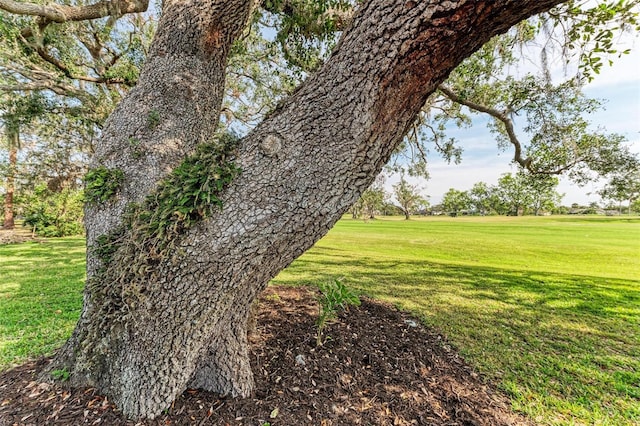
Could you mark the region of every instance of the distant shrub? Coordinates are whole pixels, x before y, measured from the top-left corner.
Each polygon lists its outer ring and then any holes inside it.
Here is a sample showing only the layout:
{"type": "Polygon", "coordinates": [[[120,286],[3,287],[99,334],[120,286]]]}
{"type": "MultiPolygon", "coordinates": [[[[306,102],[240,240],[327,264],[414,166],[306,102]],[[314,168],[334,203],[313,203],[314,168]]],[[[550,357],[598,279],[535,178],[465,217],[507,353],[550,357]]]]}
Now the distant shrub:
{"type": "Polygon", "coordinates": [[[27,194],[23,199],[22,211],[24,218],[24,226],[30,227],[36,235],[47,237],[58,237],[81,234],[84,230],[83,225],[83,194],[81,190],[64,189],[58,192],[51,191],[44,185],[38,185],[31,194],[27,194]]]}

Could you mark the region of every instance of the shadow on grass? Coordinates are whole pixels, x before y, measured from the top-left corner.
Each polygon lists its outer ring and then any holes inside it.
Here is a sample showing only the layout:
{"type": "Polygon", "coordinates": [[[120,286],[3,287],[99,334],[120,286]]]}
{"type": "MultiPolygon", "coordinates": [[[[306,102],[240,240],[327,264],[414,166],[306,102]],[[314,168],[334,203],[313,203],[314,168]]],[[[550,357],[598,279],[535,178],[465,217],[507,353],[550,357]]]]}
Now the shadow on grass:
{"type": "Polygon", "coordinates": [[[640,281],[602,278],[594,276],[553,273],[429,262],[371,259],[343,251],[331,251],[317,247],[288,267],[274,282],[286,284],[315,284],[342,276],[347,285],[362,293],[391,302],[420,316],[429,325],[441,330],[463,355],[484,374],[499,381],[502,389],[510,395],[516,407],[535,417],[541,415],[552,423],[566,416],[580,418],[589,423],[601,418],[619,425],[640,415],[640,356],[640,281]]]}
{"type": "Polygon", "coordinates": [[[574,317],[577,313],[605,317],[623,317],[636,321],[640,320],[640,280],[636,281],[589,276],[471,266],[425,261],[409,261],[357,258],[340,250],[315,247],[307,256],[297,260],[286,271],[284,278],[277,277],[276,282],[298,283],[297,274],[308,275],[315,269],[315,278],[306,282],[313,284],[320,282],[336,275],[343,276],[362,292],[370,295],[394,297],[404,299],[420,295],[440,294],[443,289],[458,294],[467,294],[475,300],[486,300],[509,304],[520,309],[551,310],[557,315],[562,315],[562,310],[574,317]]]}
{"type": "Polygon", "coordinates": [[[58,238],[48,239],[42,242],[29,242],[17,244],[12,244],[0,245],[0,261],[6,260],[12,257],[25,258],[37,258],[40,260],[77,260],[78,253],[84,253],[84,239],[81,237],[71,237],[69,238],[58,238]]]}

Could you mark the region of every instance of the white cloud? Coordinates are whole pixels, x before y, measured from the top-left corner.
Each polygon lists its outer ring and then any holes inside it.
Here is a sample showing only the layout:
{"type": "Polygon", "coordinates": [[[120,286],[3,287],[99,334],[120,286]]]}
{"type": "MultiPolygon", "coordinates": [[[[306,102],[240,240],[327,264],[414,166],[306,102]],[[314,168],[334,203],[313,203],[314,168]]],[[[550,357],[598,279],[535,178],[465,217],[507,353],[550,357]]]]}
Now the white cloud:
{"type": "MultiPolygon", "coordinates": [[[[444,163],[432,164],[429,169],[431,178],[427,180],[413,177],[405,177],[410,183],[419,187],[422,195],[429,196],[429,200],[432,205],[439,204],[447,191],[451,188],[459,190],[470,190],[474,184],[481,181],[491,185],[496,185],[499,178],[506,173],[514,173],[518,170],[510,162],[508,156],[485,157],[466,161],[459,165],[449,165],[444,163]]],[[[601,187],[602,183],[593,183],[580,187],[565,178],[561,178],[557,191],[564,196],[561,204],[568,205],[575,203],[582,205],[587,205],[591,202],[600,202],[600,197],[595,192],[601,187]]],[[[399,181],[399,175],[393,175],[388,178],[385,184],[385,189],[391,194],[393,185],[399,181]]]]}
{"type": "Polygon", "coordinates": [[[616,57],[612,58],[613,66],[603,65],[599,74],[594,76],[594,80],[587,85],[585,89],[588,91],[604,87],[613,87],[628,83],[634,83],[640,86],[640,40],[636,37],[633,39],[617,43],[615,48],[621,51],[631,48],[631,52],[618,58],[616,57]]]}
{"type": "MultiPolygon", "coordinates": [[[[426,180],[422,178],[405,177],[412,184],[417,185],[422,189],[421,193],[430,197],[431,205],[440,203],[444,194],[451,188],[462,190],[468,190],[477,182],[483,181],[489,184],[496,184],[499,177],[504,173],[515,172],[515,168],[510,165],[510,157],[506,155],[499,156],[496,151],[492,155],[472,158],[468,158],[458,165],[448,164],[440,159],[434,158],[429,165],[430,180],[426,180]]],[[[390,193],[393,184],[397,183],[400,178],[398,174],[388,178],[385,187],[390,193]]]]}

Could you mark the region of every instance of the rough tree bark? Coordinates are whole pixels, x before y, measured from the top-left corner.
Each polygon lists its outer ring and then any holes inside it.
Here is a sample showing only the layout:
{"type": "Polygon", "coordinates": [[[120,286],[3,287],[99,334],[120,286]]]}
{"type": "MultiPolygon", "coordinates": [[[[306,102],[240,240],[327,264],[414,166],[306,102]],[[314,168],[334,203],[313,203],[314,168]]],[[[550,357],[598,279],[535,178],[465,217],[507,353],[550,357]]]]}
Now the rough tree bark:
{"type": "MultiPolygon", "coordinates": [[[[312,76],[285,103],[239,143],[235,160],[242,170],[223,194],[223,209],[185,232],[177,242],[169,258],[160,258],[143,290],[132,298],[126,283],[122,284],[122,296],[113,312],[121,312],[124,303],[129,321],[126,326],[116,318],[101,318],[94,290],[99,287],[101,261],[88,250],[88,276],[98,279],[97,286],[87,286],[82,315],[72,337],[54,359],[50,369],[67,368],[72,384],[97,386],[130,417],[154,417],[189,385],[235,396],[247,396],[252,392],[253,381],[247,354],[246,321],[250,306],[269,280],[323,236],[374,179],[413,121],[425,101],[455,66],[489,39],[529,16],[547,10],[561,0],[400,1],[394,0],[367,0],[359,9],[332,56],[320,70],[312,76]]],[[[141,202],[180,161],[213,134],[218,119],[227,53],[249,19],[252,5],[247,1],[166,0],[159,28],[139,83],[109,119],[92,165],[122,169],[125,179],[116,199],[86,208],[88,247],[118,226],[128,203],[141,202]],[[132,146],[144,149],[144,156],[136,155],[132,146]]]]}

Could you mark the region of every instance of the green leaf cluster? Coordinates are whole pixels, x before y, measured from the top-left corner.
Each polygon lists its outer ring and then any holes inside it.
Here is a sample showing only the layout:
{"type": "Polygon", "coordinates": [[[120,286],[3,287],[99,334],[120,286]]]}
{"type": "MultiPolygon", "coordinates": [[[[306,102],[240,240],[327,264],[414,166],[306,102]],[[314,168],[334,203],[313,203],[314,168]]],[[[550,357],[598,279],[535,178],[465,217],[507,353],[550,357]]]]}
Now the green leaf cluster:
{"type": "Polygon", "coordinates": [[[159,125],[160,121],[160,115],[158,111],[154,109],[150,111],[149,112],[147,116],[147,122],[149,129],[153,129],[159,125]]]}
{"type": "Polygon", "coordinates": [[[618,50],[618,37],[622,31],[636,32],[640,30],[639,0],[608,0],[599,2],[591,7],[585,7],[584,2],[570,1],[563,5],[557,7],[555,11],[548,15],[554,26],[565,29],[566,46],[568,50],[577,52],[579,57],[579,70],[583,77],[589,81],[593,80],[595,74],[599,74],[606,59],[610,66],[614,62],[610,58],[615,55],[619,57],[630,52],[630,49],[618,50]]]}
{"type": "Polygon", "coordinates": [[[236,135],[228,133],[215,142],[199,146],[194,154],[188,157],[160,184],[155,192],[147,198],[144,204],[131,210],[129,219],[130,225],[145,236],[161,240],[165,240],[190,228],[197,222],[209,216],[215,208],[222,208],[222,202],[219,197],[225,187],[239,174],[240,170],[233,162],[230,157],[237,144],[238,139],[236,135]]]}
{"type": "Polygon", "coordinates": [[[278,31],[275,38],[276,43],[280,45],[282,53],[290,66],[297,67],[306,72],[310,72],[319,68],[335,45],[341,28],[344,24],[341,17],[342,13],[352,10],[355,2],[347,0],[294,0],[290,1],[276,0],[266,0],[263,5],[265,11],[274,15],[274,23],[278,31]]]}
{"type": "Polygon", "coordinates": [[[93,254],[102,263],[88,284],[94,302],[103,321],[98,328],[89,332],[99,334],[108,328],[127,327],[138,318],[131,315],[136,306],[145,303],[151,285],[159,280],[159,265],[179,261],[181,252],[178,243],[186,231],[222,207],[221,195],[225,188],[241,171],[234,163],[233,158],[239,139],[235,134],[228,133],[222,136],[215,142],[201,145],[165,178],[152,193],[141,204],[131,204],[125,212],[122,225],[110,232],[97,238],[91,248],[93,254]]]}
{"type": "Polygon", "coordinates": [[[400,181],[396,184],[392,185],[394,195],[399,207],[405,215],[405,219],[409,219],[410,215],[420,209],[420,208],[428,206],[428,202],[426,198],[421,195],[419,187],[411,184],[401,175],[400,181]]]}
{"type": "Polygon", "coordinates": [[[124,174],[122,170],[118,169],[111,169],[101,166],[89,171],[85,176],[85,198],[88,203],[103,203],[109,200],[120,188],[124,179],[124,174]]]}

